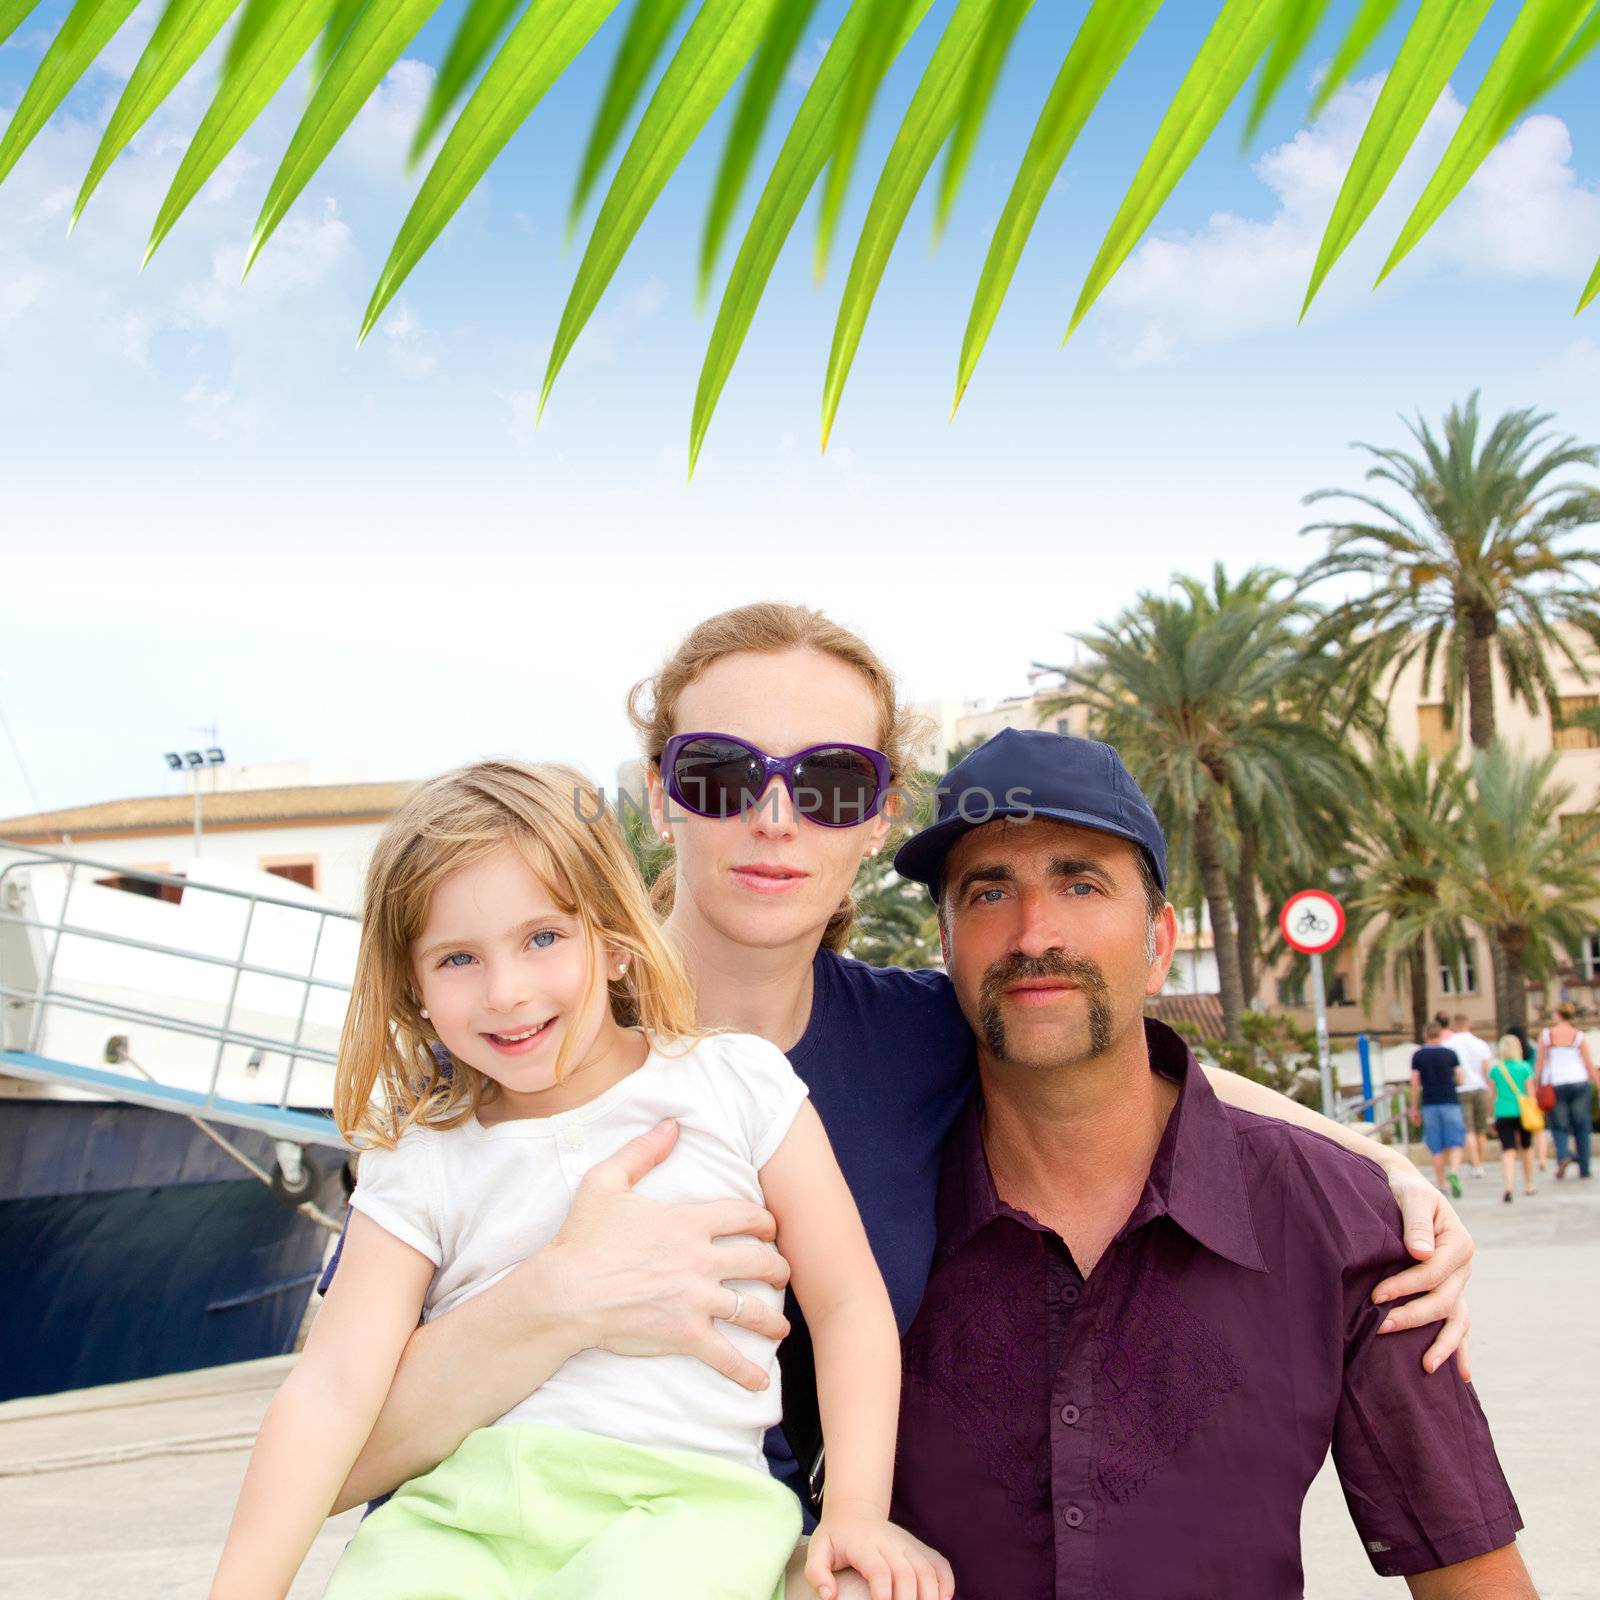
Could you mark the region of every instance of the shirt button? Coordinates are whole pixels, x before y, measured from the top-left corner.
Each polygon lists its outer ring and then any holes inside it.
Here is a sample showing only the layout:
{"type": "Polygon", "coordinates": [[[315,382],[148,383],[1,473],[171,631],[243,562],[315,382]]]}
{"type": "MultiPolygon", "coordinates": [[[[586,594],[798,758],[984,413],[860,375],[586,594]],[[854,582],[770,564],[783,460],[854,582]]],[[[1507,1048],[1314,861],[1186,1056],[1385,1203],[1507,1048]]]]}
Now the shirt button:
{"type": "Polygon", "coordinates": [[[1068,1505],[1063,1514],[1063,1520],[1069,1528],[1075,1529],[1080,1528],[1084,1521],[1084,1513],[1077,1505],[1068,1505]]]}
{"type": "Polygon", "coordinates": [[[1076,1304],[1080,1297],[1080,1291],[1077,1286],[1068,1284],[1060,1290],[1060,1298],[1063,1303],[1069,1305],[1076,1304]]]}
{"type": "Polygon", "coordinates": [[[1081,1413],[1077,1406],[1069,1403],[1061,1408],[1060,1415],[1061,1421],[1068,1426],[1074,1426],[1079,1422],[1081,1413]]]}

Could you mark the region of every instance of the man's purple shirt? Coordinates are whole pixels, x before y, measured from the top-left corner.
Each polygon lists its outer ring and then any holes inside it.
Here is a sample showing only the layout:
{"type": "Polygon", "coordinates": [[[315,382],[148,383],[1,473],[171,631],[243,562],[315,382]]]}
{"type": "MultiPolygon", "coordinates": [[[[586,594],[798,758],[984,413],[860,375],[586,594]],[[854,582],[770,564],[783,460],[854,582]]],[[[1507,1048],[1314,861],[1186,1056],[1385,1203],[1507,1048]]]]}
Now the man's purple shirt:
{"type": "Polygon", "coordinates": [[[1331,1447],[1355,1527],[1379,1575],[1409,1574],[1449,1565],[1509,1544],[1521,1523],[1473,1389],[1450,1366],[1430,1378],[1420,1366],[1428,1331],[1377,1336],[1385,1311],[1369,1302],[1373,1286],[1408,1261],[1389,1187],[1375,1167],[1317,1134],[1222,1105],[1176,1033],[1147,1022],[1151,1065],[1181,1086],[1139,1203],[1086,1281],[1058,1235],[998,1199],[985,1155],[976,1096],[945,1147],[934,1272],[906,1345],[894,1517],[952,1560],[961,1600],[1277,1600],[1303,1594],[1299,1527],[1303,1497],[1331,1447]]]}

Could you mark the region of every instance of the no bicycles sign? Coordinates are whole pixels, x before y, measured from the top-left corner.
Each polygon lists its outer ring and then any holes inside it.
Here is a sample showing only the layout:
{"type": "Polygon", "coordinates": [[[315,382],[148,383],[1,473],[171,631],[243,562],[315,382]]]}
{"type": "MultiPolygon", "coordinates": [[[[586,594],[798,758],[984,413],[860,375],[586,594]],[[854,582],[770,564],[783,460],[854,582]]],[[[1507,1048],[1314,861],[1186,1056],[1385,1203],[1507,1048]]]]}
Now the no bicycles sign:
{"type": "Polygon", "coordinates": [[[1305,890],[1294,894],[1285,902],[1280,915],[1280,929],[1287,943],[1299,952],[1311,955],[1324,954],[1340,942],[1346,932],[1346,915],[1339,901],[1325,891],[1305,890]]]}

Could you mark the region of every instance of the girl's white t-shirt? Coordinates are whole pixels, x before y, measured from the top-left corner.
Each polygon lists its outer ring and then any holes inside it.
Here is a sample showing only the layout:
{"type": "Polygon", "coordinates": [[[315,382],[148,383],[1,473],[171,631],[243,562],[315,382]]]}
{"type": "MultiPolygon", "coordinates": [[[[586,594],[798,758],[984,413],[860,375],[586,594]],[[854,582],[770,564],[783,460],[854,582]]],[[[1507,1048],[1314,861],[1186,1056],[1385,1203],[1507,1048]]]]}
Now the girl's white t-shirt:
{"type": "MultiPolygon", "coordinates": [[[[644,1197],[672,1204],[740,1199],[763,1203],[758,1173],[782,1143],[807,1092],[785,1055],[769,1042],[750,1034],[723,1033],[690,1042],[652,1039],[643,1066],[584,1106],[551,1116],[483,1125],[474,1118],[451,1129],[411,1128],[394,1149],[363,1152],[351,1205],[436,1264],[422,1314],[428,1321],[480,1292],[551,1241],[568,1214],[576,1186],[591,1167],[670,1116],[682,1129],[672,1152],[634,1187],[644,1197]]],[[[782,1416],[776,1341],[723,1322],[718,1329],[771,1379],[768,1389],[752,1393],[691,1356],[631,1357],[591,1348],[574,1356],[498,1422],[547,1424],[595,1433],[648,1447],[700,1451],[766,1472],[761,1438],[782,1416]]],[[[762,1281],[729,1280],[746,1295],[782,1311],[782,1293],[762,1281]]]]}

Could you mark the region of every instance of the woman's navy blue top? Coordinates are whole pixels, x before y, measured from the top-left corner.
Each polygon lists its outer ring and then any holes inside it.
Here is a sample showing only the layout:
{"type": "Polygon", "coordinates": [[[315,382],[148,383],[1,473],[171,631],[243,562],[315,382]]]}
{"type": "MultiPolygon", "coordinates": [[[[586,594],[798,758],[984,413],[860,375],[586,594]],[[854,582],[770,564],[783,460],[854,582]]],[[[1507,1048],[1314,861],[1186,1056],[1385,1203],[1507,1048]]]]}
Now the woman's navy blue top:
{"type": "MultiPolygon", "coordinates": [[[[787,1057],[811,1094],[862,1217],[903,1336],[919,1310],[935,1248],[937,1192],[943,1143],[970,1094],[976,1071],[972,1036],[944,972],[877,967],[821,949],[813,964],[814,996],[808,1026],[787,1057]]],[[[787,1441],[775,1430],[766,1443],[772,1473],[800,1489],[796,1458],[810,1464],[820,1438],[809,1335],[792,1294],[785,1309],[794,1330],[780,1347],[787,1441]]]]}

